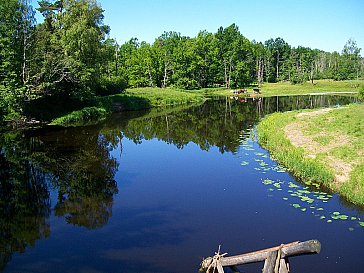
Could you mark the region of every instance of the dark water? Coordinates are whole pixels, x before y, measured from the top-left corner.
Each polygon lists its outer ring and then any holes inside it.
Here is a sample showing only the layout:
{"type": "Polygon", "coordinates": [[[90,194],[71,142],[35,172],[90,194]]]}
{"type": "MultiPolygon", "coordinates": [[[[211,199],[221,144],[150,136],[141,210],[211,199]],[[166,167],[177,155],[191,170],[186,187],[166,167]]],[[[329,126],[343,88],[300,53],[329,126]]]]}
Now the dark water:
{"type": "MultiPolygon", "coordinates": [[[[223,251],[233,255],[300,240],[318,239],[322,244],[322,252],[318,255],[292,258],[291,263],[292,272],[364,272],[364,222],[364,214],[361,209],[346,203],[337,196],[320,190],[317,185],[306,185],[296,180],[280,166],[270,159],[269,154],[256,143],[253,127],[261,117],[270,112],[314,107],[343,105],[356,99],[348,97],[307,96],[255,100],[213,99],[200,106],[183,109],[145,111],[119,114],[96,126],[64,129],[50,128],[21,132],[6,133],[1,136],[0,177],[0,272],[196,272],[203,257],[212,255],[220,244],[223,251]]],[[[242,272],[260,272],[263,264],[241,266],[242,272]]]]}

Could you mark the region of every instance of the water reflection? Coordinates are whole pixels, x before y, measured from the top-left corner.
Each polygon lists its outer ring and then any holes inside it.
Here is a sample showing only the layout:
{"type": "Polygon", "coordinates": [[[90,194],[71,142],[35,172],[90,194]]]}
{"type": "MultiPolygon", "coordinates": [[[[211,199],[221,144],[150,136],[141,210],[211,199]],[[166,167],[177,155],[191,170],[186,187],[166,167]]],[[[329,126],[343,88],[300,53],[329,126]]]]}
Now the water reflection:
{"type": "Polygon", "coordinates": [[[46,238],[50,235],[51,229],[48,220],[52,207],[49,196],[51,189],[57,189],[59,198],[54,206],[55,215],[64,217],[68,223],[92,229],[99,228],[106,224],[112,213],[113,196],[117,193],[117,186],[114,176],[118,167],[116,159],[110,156],[110,151],[115,148],[117,137],[109,139],[90,128],[84,128],[80,130],[59,130],[53,131],[43,130],[23,132],[13,132],[2,135],[0,142],[1,147],[0,160],[0,256],[0,268],[4,269],[6,264],[11,258],[12,253],[25,251],[26,247],[34,245],[37,239],[46,238]]]}
{"type": "Polygon", "coordinates": [[[182,148],[190,142],[197,143],[202,150],[209,150],[210,147],[218,147],[221,153],[228,152],[236,152],[240,144],[239,136],[246,135],[249,130],[259,119],[268,114],[279,111],[289,111],[297,109],[301,109],[325,107],[343,105],[357,101],[356,97],[311,95],[307,96],[272,97],[268,98],[240,98],[236,97],[228,98],[212,98],[207,102],[200,106],[177,111],[154,112],[153,110],[147,114],[137,118],[131,119],[125,123],[125,119],[124,114],[115,114],[108,122],[108,124],[115,124],[123,134],[123,135],[137,143],[141,143],[143,139],[148,140],[155,138],[159,139],[174,145],[179,148],[182,148]]]}
{"type": "MultiPolygon", "coordinates": [[[[355,101],[353,98],[333,96],[306,96],[304,97],[284,97],[249,99],[212,98],[201,106],[176,109],[153,109],[142,112],[132,112],[117,114],[101,125],[78,128],[46,128],[39,130],[2,134],[0,141],[0,268],[2,272],[14,252],[24,252],[28,246],[34,245],[37,240],[49,237],[51,232],[49,221],[51,211],[71,225],[95,229],[105,227],[111,217],[115,195],[118,191],[117,181],[114,179],[120,165],[114,155],[116,150],[120,155],[123,151],[123,138],[129,139],[136,143],[141,143],[145,140],[158,139],[182,149],[192,142],[198,145],[201,150],[207,151],[216,146],[221,154],[229,152],[236,154],[242,145],[242,141],[250,137],[250,130],[263,115],[278,111],[340,105],[355,101]],[[55,203],[51,204],[50,191],[57,191],[55,203]]],[[[113,238],[125,244],[104,252],[105,258],[117,261],[126,256],[125,249],[156,246],[162,242],[166,244],[182,241],[191,230],[185,227],[172,229],[168,225],[169,218],[163,215],[163,207],[149,210],[130,210],[124,216],[127,221],[117,228],[127,232],[118,234],[118,230],[113,230],[113,238]],[[151,231],[146,230],[138,231],[147,222],[151,231]],[[118,250],[121,256],[115,256],[118,250]]],[[[176,219],[181,216],[177,213],[171,217],[176,219]]]]}

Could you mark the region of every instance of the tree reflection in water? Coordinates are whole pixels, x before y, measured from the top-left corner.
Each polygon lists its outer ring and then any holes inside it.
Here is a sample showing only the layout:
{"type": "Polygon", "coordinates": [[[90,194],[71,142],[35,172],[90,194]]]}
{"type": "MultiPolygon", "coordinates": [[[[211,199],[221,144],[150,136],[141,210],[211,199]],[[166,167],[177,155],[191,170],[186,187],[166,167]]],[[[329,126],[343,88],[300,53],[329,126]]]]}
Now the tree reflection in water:
{"type": "Polygon", "coordinates": [[[197,144],[203,150],[208,150],[212,147],[217,147],[221,153],[237,151],[243,137],[249,137],[250,128],[263,116],[271,112],[349,103],[351,98],[308,96],[306,97],[287,97],[265,98],[255,100],[238,98],[211,99],[205,104],[191,108],[155,109],[137,113],[123,113],[115,116],[104,123],[96,126],[63,129],[59,128],[46,128],[38,130],[1,134],[0,140],[0,271],[3,270],[14,252],[23,252],[41,238],[47,238],[52,230],[48,221],[52,207],[56,216],[65,218],[68,224],[94,229],[106,225],[112,214],[113,197],[119,191],[114,177],[118,169],[118,161],[110,153],[117,148],[122,152],[121,138],[126,137],[139,144],[144,140],[156,138],[172,144],[181,149],[190,142],[197,144]],[[50,190],[58,192],[56,204],[50,204],[50,190]]]}
{"type": "Polygon", "coordinates": [[[37,240],[50,236],[51,228],[48,220],[51,211],[50,194],[51,189],[58,189],[58,200],[54,207],[55,215],[65,217],[68,223],[92,229],[99,228],[106,224],[112,213],[113,195],[117,193],[117,182],[113,179],[119,164],[109,153],[117,146],[121,138],[117,135],[107,138],[91,128],[83,128],[81,132],[73,129],[51,131],[43,130],[3,134],[0,143],[1,148],[0,159],[0,270],[4,269],[6,264],[11,260],[12,253],[25,251],[27,247],[34,245],[37,240]]]}

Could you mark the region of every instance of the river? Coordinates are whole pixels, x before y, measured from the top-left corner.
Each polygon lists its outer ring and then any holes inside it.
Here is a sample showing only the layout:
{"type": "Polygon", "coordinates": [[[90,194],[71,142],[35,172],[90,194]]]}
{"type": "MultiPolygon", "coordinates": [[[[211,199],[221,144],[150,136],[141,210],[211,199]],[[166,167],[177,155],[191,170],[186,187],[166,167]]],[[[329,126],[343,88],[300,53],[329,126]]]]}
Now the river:
{"type": "MultiPolygon", "coordinates": [[[[331,106],[338,107],[356,100],[347,96],[304,96],[300,97],[279,97],[257,99],[213,98],[202,105],[196,106],[120,113],[97,125],[74,128],[57,128],[53,127],[4,133],[1,137],[0,172],[0,272],[110,272],[169,273],[196,272],[203,257],[212,256],[220,244],[223,252],[234,255],[296,241],[318,239],[323,246],[319,255],[297,257],[290,259],[292,272],[362,272],[364,267],[364,214],[361,208],[346,202],[336,195],[321,189],[318,185],[297,180],[271,158],[268,152],[260,147],[256,138],[255,125],[264,115],[277,111],[331,106]]],[[[242,272],[260,272],[263,264],[241,266],[242,272]]]]}

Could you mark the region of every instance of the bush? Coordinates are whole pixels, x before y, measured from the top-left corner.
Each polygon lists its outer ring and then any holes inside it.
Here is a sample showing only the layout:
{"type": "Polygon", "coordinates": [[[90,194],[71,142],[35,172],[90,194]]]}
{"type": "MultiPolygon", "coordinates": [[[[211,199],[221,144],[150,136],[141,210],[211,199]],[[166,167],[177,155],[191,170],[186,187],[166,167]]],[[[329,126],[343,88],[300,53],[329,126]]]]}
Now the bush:
{"type": "Polygon", "coordinates": [[[102,96],[111,95],[120,93],[126,89],[127,87],[127,80],[122,76],[117,76],[119,77],[104,78],[106,77],[101,78],[98,86],[96,90],[96,94],[102,96]]]}
{"type": "Polygon", "coordinates": [[[359,97],[363,102],[364,100],[364,85],[362,85],[360,90],[359,93],[359,97]]]}
{"type": "Polygon", "coordinates": [[[177,88],[191,90],[199,89],[200,87],[197,81],[193,79],[190,79],[185,77],[177,80],[176,85],[177,88]]]}

